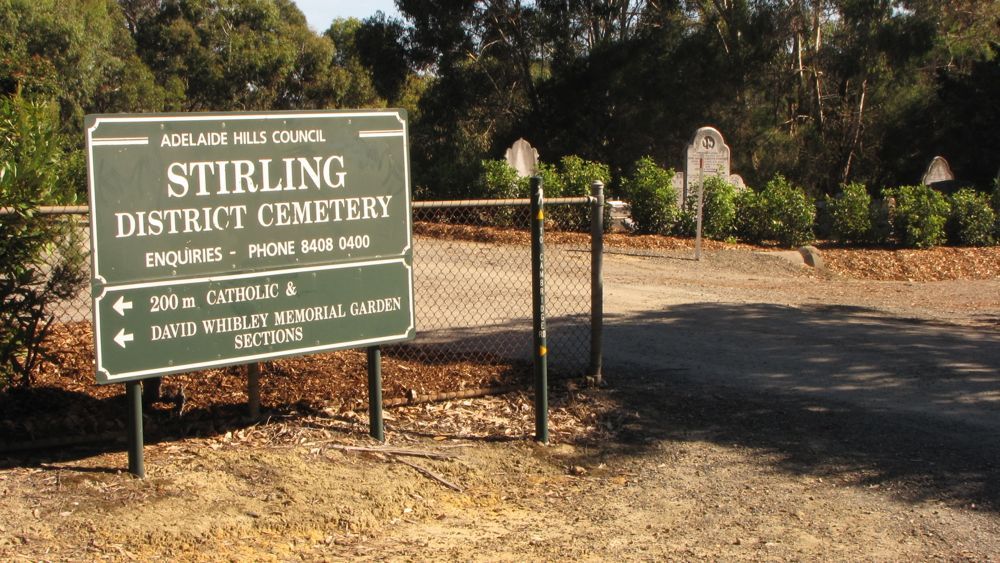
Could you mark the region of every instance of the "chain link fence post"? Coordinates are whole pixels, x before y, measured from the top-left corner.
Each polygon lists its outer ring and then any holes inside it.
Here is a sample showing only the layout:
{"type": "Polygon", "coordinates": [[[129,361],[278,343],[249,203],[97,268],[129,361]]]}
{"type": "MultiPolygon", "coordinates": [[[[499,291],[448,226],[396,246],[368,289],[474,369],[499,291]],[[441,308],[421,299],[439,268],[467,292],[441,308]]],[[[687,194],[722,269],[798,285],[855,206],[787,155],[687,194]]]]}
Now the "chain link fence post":
{"type": "Polygon", "coordinates": [[[544,237],[544,201],[542,181],[541,177],[537,176],[531,178],[531,247],[532,269],[532,293],[533,315],[535,395],[536,442],[548,443],[548,420],[547,347],[545,309],[544,237]]]}
{"type": "Polygon", "coordinates": [[[591,186],[591,312],[591,342],[589,374],[594,384],[600,384],[602,380],[603,331],[603,254],[604,210],[605,203],[604,184],[596,180],[591,186]]]}

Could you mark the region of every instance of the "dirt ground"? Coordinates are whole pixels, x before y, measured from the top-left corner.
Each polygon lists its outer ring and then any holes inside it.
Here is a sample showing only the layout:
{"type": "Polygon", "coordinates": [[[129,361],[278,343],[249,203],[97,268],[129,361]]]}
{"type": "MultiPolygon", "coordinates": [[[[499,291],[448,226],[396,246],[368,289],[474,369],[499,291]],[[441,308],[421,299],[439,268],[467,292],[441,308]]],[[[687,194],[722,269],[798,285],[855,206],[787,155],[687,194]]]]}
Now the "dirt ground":
{"type": "Polygon", "coordinates": [[[121,444],[94,451],[93,445],[0,454],[0,560],[603,560],[995,560],[1000,551],[1000,277],[971,276],[866,275],[837,249],[827,252],[829,269],[816,272],[751,248],[710,247],[698,263],[686,247],[637,250],[610,245],[605,260],[605,384],[595,389],[573,381],[552,386],[550,444],[535,444],[532,396],[524,392],[397,407],[387,411],[387,443],[368,439],[365,411],[307,405],[276,411],[256,425],[225,420],[147,445],[145,480],[130,478],[121,444]]]}

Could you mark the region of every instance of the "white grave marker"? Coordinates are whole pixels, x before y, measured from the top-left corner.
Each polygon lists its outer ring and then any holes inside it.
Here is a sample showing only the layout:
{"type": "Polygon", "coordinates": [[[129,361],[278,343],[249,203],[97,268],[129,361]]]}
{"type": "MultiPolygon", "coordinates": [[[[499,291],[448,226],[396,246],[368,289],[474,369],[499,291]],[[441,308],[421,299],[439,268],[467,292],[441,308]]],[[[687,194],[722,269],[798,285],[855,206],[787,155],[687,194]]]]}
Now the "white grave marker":
{"type": "Polygon", "coordinates": [[[529,177],[535,175],[538,169],[539,155],[537,150],[531,146],[529,142],[522,138],[514,142],[510,149],[507,150],[505,156],[506,161],[517,171],[520,177],[529,177]]]}
{"type": "Polygon", "coordinates": [[[696,131],[691,143],[687,146],[684,180],[684,191],[681,195],[682,201],[686,201],[689,196],[693,194],[696,186],[700,185],[704,179],[713,176],[721,176],[728,180],[731,168],[730,157],[730,148],[726,144],[720,132],[712,127],[702,127],[696,131]]]}

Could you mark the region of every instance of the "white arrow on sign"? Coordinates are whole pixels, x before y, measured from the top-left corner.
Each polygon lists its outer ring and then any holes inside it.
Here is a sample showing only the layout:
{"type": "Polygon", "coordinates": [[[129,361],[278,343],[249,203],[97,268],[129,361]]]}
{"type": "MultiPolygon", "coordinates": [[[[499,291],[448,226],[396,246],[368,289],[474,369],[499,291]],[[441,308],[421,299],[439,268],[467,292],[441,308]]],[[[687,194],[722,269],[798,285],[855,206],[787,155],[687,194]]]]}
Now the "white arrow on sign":
{"type": "Polygon", "coordinates": [[[114,337],[114,341],[120,346],[125,349],[126,343],[134,340],[134,334],[130,333],[126,334],[124,329],[121,329],[118,334],[114,337]]]}
{"type": "Polygon", "coordinates": [[[117,301],[113,304],[113,308],[119,315],[124,316],[124,310],[131,310],[133,307],[133,301],[124,301],[124,296],[120,296],[117,301]]]}

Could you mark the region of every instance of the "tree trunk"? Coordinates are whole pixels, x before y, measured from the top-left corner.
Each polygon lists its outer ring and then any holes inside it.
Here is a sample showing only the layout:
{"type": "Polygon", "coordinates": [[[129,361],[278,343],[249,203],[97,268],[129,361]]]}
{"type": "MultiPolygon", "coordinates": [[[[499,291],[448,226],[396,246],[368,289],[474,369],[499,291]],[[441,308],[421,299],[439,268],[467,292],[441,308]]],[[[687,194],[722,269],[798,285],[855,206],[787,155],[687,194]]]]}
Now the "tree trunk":
{"type": "Polygon", "coordinates": [[[852,141],[849,146],[849,150],[841,179],[842,183],[846,184],[848,180],[854,154],[860,138],[867,86],[867,78],[862,83],[860,99],[858,105],[857,116],[854,124],[852,141]]]}
{"type": "Polygon", "coordinates": [[[822,133],[824,128],[824,117],[821,80],[822,72],[819,66],[820,59],[819,54],[821,47],[821,29],[820,14],[822,10],[822,0],[816,0],[814,5],[813,20],[813,27],[815,31],[815,37],[813,49],[813,69],[814,87],[816,119],[819,132],[822,133]]]}

